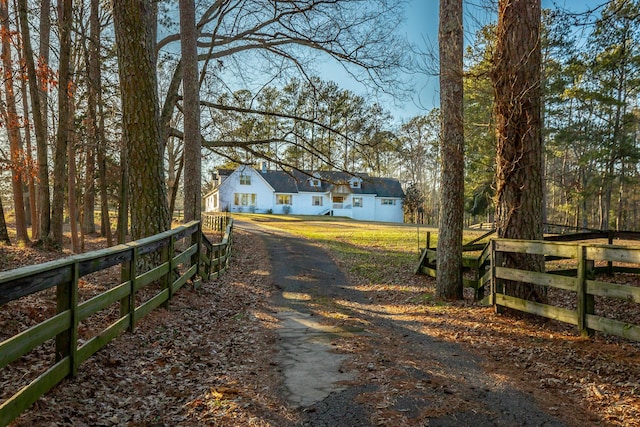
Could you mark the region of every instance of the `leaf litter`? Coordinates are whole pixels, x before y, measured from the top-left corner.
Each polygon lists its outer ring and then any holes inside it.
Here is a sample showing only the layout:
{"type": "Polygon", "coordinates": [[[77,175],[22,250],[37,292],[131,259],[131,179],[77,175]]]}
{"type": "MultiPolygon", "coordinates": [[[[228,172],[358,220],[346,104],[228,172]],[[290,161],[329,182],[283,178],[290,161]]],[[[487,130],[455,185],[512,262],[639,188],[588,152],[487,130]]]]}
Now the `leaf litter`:
{"type": "MultiPolygon", "coordinates": [[[[352,385],[373,384],[377,387],[357,397],[371,408],[371,425],[425,425],[429,418],[464,411],[484,410],[466,397],[442,366],[415,353],[401,334],[373,326],[359,311],[372,309],[397,322],[411,323],[418,332],[441,340],[459,343],[465,351],[477,355],[484,371],[495,380],[528,393],[539,406],[571,426],[595,425],[640,426],[640,344],[599,334],[587,340],[577,335],[572,327],[554,321],[496,315],[492,309],[476,303],[468,290],[464,302],[446,303],[433,299],[434,284],[431,279],[394,268],[374,282],[356,275],[349,259],[335,259],[348,276],[351,286],[366,290],[371,295],[369,307],[360,307],[347,301],[319,301],[315,308],[327,323],[368,329],[373,335],[352,335],[334,340],[336,351],[350,355],[345,369],[355,369],[359,374],[352,385]]],[[[11,425],[16,426],[287,426],[300,425],[304,415],[290,408],[282,397],[283,376],[275,358],[278,324],[268,303],[275,288],[269,279],[268,255],[259,239],[241,230],[235,230],[235,251],[228,272],[218,280],[206,282],[197,290],[188,285],[175,295],[168,310],[158,309],[140,322],[132,333],[126,332],[84,363],[75,378],[65,380],[40,399],[11,425]]],[[[52,315],[53,292],[45,291],[0,307],[1,340],[52,315]]],[[[0,403],[51,364],[53,343],[48,342],[2,370],[0,378],[0,403]]],[[[58,253],[43,253],[35,249],[1,247],[1,270],[58,258],[58,253]]],[[[115,271],[83,279],[81,293],[83,300],[117,282],[119,272],[115,271]]],[[[86,334],[104,327],[112,316],[107,314],[86,319],[86,334]]],[[[638,305],[623,304],[625,318],[640,318],[638,305]]],[[[638,277],[627,277],[623,280],[637,282],[638,277]]]]}

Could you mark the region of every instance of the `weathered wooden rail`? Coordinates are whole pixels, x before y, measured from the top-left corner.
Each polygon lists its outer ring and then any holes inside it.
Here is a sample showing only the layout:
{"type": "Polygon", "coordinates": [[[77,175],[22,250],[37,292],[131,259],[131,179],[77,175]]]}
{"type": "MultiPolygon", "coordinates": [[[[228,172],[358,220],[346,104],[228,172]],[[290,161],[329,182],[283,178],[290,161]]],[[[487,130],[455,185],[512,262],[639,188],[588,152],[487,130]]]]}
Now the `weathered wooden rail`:
{"type": "MultiPolygon", "coordinates": [[[[465,274],[463,281],[464,286],[474,288],[476,299],[482,299],[484,295],[484,287],[490,284],[490,248],[488,243],[477,243],[496,233],[494,228],[479,237],[463,245],[462,263],[465,274]]],[[[593,230],[577,233],[545,236],[543,240],[553,242],[573,242],[595,240],[606,240],[610,246],[615,239],[634,240],[640,241],[640,232],[630,231],[604,231],[593,230]]],[[[422,251],[416,272],[436,277],[437,252],[435,247],[431,246],[430,235],[428,231],[427,236],[426,248],[422,251]]],[[[615,272],[640,273],[640,268],[617,266],[614,270],[612,261],[608,261],[606,266],[594,266],[591,270],[594,274],[603,273],[611,275],[615,272]]],[[[575,275],[577,269],[554,270],[554,274],[567,275],[575,275]]],[[[561,259],[552,255],[546,255],[546,261],[561,259]]]]}
{"type": "MultiPolygon", "coordinates": [[[[479,237],[463,245],[462,263],[464,272],[466,277],[463,276],[463,285],[475,289],[475,299],[482,299],[484,296],[484,286],[490,283],[490,248],[488,243],[477,243],[495,232],[495,228],[491,230],[479,237]]],[[[430,232],[427,232],[426,248],[421,253],[420,259],[415,273],[421,273],[433,277],[437,277],[437,253],[436,248],[431,247],[431,237],[430,232]]]]}
{"type": "MultiPolygon", "coordinates": [[[[640,287],[594,280],[598,274],[612,275],[617,272],[622,273],[640,274],[640,247],[630,247],[611,244],[615,239],[640,240],[640,232],[618,231],[591,231],[566,235],[546,236],[544,241],[494,239],[488,244],[477,244],[485,235],[463,246],[463,268],[468,274],[463,280],[464,286],[475,288],[477,300],[483,297],[485,286],[491,291],[488,302],[498,308],[505,307],[565,322],[576,326],[582,334],[589,335],[595,330],[640,342],[640,326],[595,314],[595,297],[619,299],[633,303],[640,303],[640,287]],[[575,310],[529,301],[505,294],[503,284],[505,280],[523,282],[575,293],[575,310]],[[546,272],[524,271],[505,267],[502,262],[506,253],[521,253],[543,255],[546,261],[573,260],[574,267],[560,266],[546,272]],[[585,244],[584,241],[607,239],[608,245],[585,244]]],[[[428,235],[427,245],[421,256],[416,272],[436,277],[437,252],[430,244],[428,235]]]]}
{"type": "Polygon", "coordinates": [[[197,284],[201,277],[205,279],[217,277],[227,268],[232,248],[232,222],[229,217],[204,221],[194,221],[157,235],[105,249],[0,273],[0,306],[46,289],[56,288],[56,314],[0,343],[0,371],[49,340],[55,339],[55,361],[47,370],[0,404],[0,426],[7,425],[49,390],[65,378],[76,374],[79,366],[92,355],[126,330],[132,331],[137,323],[150,312],[161,305],[167,306],[175,293],[190,280],[197,284]],[[121,283],[85,301],[79,301],[79,283],[81,277],[117,265],[121,265],[121,283]],[[78,324],[113,304],[119,304],[119,318],[85,342],[79,341],[78,324]],[[207,228],[211,223],[225,230],[222,242],[213,244],[202,233],[202,227],[207,228]],[[144,287],[148,298],[141,302],[140,292],[144,287]]]}
{"type": "Polygon", "coordinates": [[[491,295],[490,300],[497,308],[504,307],[529,313],[575,325],[583,335],[589,335],[595,330],[640,342],[640,326],[595,313],[595,297],[619,299],[632,303],[640,303],[640,287],[595,280],[594,265],[599,262],[616,263],[624,263],[624,266],[613,265],[613,271],[640,272],[638,268],[630,269],[627,264],[640,264],[640,247],[630,247],[610,245],[590,245],[555,242],[496,239],[491,242],[491,295]],[[575,294],[575,310],[526,300],[505,294],[504,280],[518,281],[551,288],[561,289],[575,294]],[[567,275],[565,271],[536,272],[503,267],[503,260],[506,253],[522,253],[549,256],[559,259],[576,259],[577,267],[573,276],[567,275]]]}
{"type": "Polygon", "coordinates": [[[201,259],[201,275],[205,280],[214,279],[220,276],[226,269],[231,256],[233,247],[232,224],[232,218],[226,215],[220,215],[202,214],[202,228],[207,230],[216,231],[221,234],[221,243],[212,243],[203,235],[203,243],[205,247],[205,251],[201,259]]]}

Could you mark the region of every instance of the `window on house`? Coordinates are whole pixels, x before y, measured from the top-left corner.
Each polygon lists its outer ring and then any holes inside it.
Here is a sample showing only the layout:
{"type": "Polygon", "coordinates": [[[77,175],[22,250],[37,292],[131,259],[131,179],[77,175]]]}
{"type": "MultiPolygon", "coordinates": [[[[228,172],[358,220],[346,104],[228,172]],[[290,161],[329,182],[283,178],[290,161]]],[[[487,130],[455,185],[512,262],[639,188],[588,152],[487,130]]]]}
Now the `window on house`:
{"type": "Polygon", "coordinates": [[[394,199],[381,199],[381,204],[384,205],[396,205],[396,200],[394,199]]]}
{"type": "Polygon", "coordinates": [[[257,195],[255,194],[243,193],[234,193],[234,204],[237,206],[254,206],[256,205],[257,195]]]}
{"type": "Polygon", "coordinates": [[[321,184],[319,179],[311,179],[310,181],[310,185],[313,187],[320,187],[321,184]]]}
{"type": "Polygon", "coordinates": [[[241,174],[240,177],[240,184],[243,185],[251,185],[251,175],[241,174]]]}
{"type": "Polygon", "coordinates": [[[352,180],[354,181],[351,181],[351,187],[354,188],[360,188],[360,181],[356,180],[352,180]]]}
{"type": "Polygon", "coordinates": [[[277,195],[277,198],[276,203],[279,205],[292,205],[292,195],[277,195]]]}
{"type": "Polygon", "coordinates": [[[333,203],[343,203],[344,201],[344,197],[342,196],[333,196],[333,203]]]}
{"type": "Polygon", "coordinates": [[[218,207],[218,196],[219,195],[215,194],[213,196],[213,207],[214,209],[218,207]]]}
{"type": "Polygon", "coordinates": [[[362,207],[363,205],[363,201],[362,197],[353,197],[352,201],[353,207],[362,207]]]}
{"type": "Polygon", "coordinates": [[[321,196],[313,196],[312,201],[312,205],[315,206],[323,206],[323,197],[321,196]]]}

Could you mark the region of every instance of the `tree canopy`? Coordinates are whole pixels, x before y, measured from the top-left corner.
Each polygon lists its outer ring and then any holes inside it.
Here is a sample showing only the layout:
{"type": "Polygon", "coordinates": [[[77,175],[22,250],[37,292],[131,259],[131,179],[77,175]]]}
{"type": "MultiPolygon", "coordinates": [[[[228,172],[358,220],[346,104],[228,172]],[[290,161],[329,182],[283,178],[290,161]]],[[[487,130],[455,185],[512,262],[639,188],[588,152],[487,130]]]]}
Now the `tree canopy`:
{"type": "MultiPolygon", "coordinates": [[[[333,169],[393,176],[413,185],[423,197],[421,220],[436,225],[442,217],[439,195],[443,187],[442,112],[438,107],[403,121],[393,117],[388,106],[365,94],[348,90],[320,74],[318,65],[328,60],[376,93],[406,94],[411,88],[400,74],[414,69],[420,55],[398,31],[407,3],[403,0],[359,0],[267,2],[256,0],[194,2],[193,23],[181,22],[177,1],[122,0],[108,4],[94,0],[74,1],[71,14],[47,1],[20,0],[2,4],[3,80],[0,153],[3,212],[14,215],[17,240],[62,245],[61,227],[68,221],[80,238],[95,231],[95,219],[99,216],[99,231],[110,239],[116,211],[120,241],[133,226],[137,237],[169,227],[170,213],[185,207],[185,192],[192,197],[186,204],[193,207],[198,175],[207,187],[212,167],[266,161],[273,168],[309,170],[333,169]],[[148,31],[137,35],[122,23],[135,16],[133,7],[145,12],[140,20],[148,31]],[[139,35],[144,50],[137,53],[129,42],[139,35]],[[185,55],[195,39],[195,63],[185,55]],[[143,121],[146,134],[134,136],[143,121]],[[134,214],[139,206],[146,213],[134,214]],[[203,167],[197,172],[198,157],[203,167]]],[[[638,97],[640,69],[639,1],[611,0],[584,15],[554,8],[542,12],[541,51],[541,136],[543,144],[543,222],[582,228],[637,229],[640,198],[638,191],[638,97]]],[[[501,189],[496,177],[497,118],[491,83],[492,57],[497,48],[496,22],[489,22],[468,34],[464,60],[464,223],[493,222],[501,189]]]]}

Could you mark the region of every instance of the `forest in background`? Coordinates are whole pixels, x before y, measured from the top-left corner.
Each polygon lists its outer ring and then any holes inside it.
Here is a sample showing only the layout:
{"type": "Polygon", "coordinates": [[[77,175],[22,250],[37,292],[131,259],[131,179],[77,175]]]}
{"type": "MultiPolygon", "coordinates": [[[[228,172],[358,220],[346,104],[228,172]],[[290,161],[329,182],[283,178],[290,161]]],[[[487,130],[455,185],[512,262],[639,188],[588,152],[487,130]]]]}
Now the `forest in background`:
{"type": "MultiPolygon", "coordinates": [[[[422,204],[425,223],[437,224],[440,165],[440,114],[437,108],[399,124],[383,105],[315,77],[313,63],[325,55],[340,63],[371,87],[399,94],[408,89],[398,76],[399,69],[415,69],[420,59],[396,32],[403,2],[389,0],[338,2],[307,1],[304,8],[248,1],[199,3],[197,8],[200,122],[203,194],[209,184],[211,167],[266,161],[273,167],[309,170],[336,169],[400,178],[415,196],[407,208],[414,211],[422,204]],[[239,90],[229,83],[233,75],[248,86],[239,90]]],[[[2,208],[14,216],[18,241],[45,240],[60,244],[63,221],[70,221],[75,250],[80,250],[82,235],[96,232],[94,211],[98,213],[99,230],[112,242],[116,240],[108,223],[109,212],[120,211],[118,233],[127,229],[126,196],[134,194],[127,173],[145,168],[127,161],[121,88],[140,77],[123,73],[118,57],[113,11],[122,5],[96,1],[32,2],[1,2],[3,76],[0,150],[2,208]]],[[[560,10],[545,11],[543,22],[543,127],[545,147],[545,222],[585,228],[638,230],[638,190],[640,54],[640,7],[637,1],[614,0],[583,16],[560,10]]],[[[490,23],[471,36],[465,54],[465,209],[469,223],[492,221],[495,172],[495,140],[493,94],[490,78],[496,26],[490,23]]],[[[184,205],[178,192],[184,181],[184,109],[181,88],[180,26],[174,2],[139,2],[149,7],[148,19],[159,24],[152,36],[158,98],[155,105],[160,127],[157,144],[162,157],[162,193],[169,212],[184,205]]]]}

